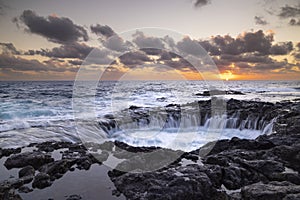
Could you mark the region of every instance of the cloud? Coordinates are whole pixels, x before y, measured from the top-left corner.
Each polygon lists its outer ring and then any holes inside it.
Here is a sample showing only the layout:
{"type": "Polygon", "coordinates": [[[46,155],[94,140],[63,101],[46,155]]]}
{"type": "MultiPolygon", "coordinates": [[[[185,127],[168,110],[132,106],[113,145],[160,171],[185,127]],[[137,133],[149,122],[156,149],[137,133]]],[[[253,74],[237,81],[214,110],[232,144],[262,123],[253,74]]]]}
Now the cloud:
{"type": "Polygon", "coordinates": [[[164,45],[162,39],[155,37],[150,36],[146,36],[143,32],[139,31],[135,31],[137,32],[132,36],[134,37],[133,42],[140,48],[152,48],[163,49],[164,47],[164,45]]]}
{"type": "Polygon", "coordinates": [[[299,41],[296,45],[296,46],[300,52],[300,43],[299,41]]]}
{"type": "Polygon", "coordinates": [[[260,25],[266,25],[269,23],[264,19],[263,18],[263,17],[256,16],[254,17],[255,23],[255,24],[260,25]]]}
{"type": "Polygon", "coordinates": [[[83,59],[87,57],[89,53],[93,50],[93,47],[91,47],[83,43],[79,43],[75,42],[76,43],[64,44],[59,47],[56,47],[50,50],[46,49],[36,50],[30,50],[25,53],[25,54],[30,55],[34,55],[36,54],[48,57],[59,58],[74,58],[83,59]]]}
{"type": "Polygon", "coordinates": [[[272,59],[267,56],[256,55],[251,53],[244,53],[246,54],[238,55],[230,55],[226,54],[219,57],[221,58],[219,59],[227,61],[226,64],[237,62],[255,63],[271,63],[272,61],[272,59]]]}
{"type": "Polygon", "coordinates": [[[293,50],[293,44],[290,40],[290,42],[284,42],[273,45],[270,49],[270,54],[275,55],[285,55],[289,53],[293,50]]]}
{"type": "Polygon", "coordinates": [[[142,65],[146,63],[144,62],[152,62],[154,61],[150,59],[145,52],[141,51],[137,51],[135,52],[131,52],[124,54],[121,56],[120,57],[120,62],[124,64],[126,66],[130,67],[134,67],[138,65],[142,65]]]}
{"type": "Polygon", "coordinates": [[[194,4],[195,7],[202,7],[212,2],[209,0],[196,0],[194,4]]]}
{"type": "Polygon", "coordinates": [[[113,60],[110,56],[112,52],[110,50],[106,49],[104,49],[94,48],[93,50],[84,61],[83,64],[86,65],[92,65],[90,64],[99,65],[107,65],[114,61],[113,60]]]}
{"type": "Polygon", "coordinates": [[[291,19],[289,23],[289,25],[294,26],[300,26],[300,19],[298,19],[298,21],[295,19],[291,19]]]}
{"type": "Polygon", "coordinates": [[[26,26],[25,31],[39,35],[48,39],[49,41],[57,43],[69,43],[76,42],[80,40],[88,41],[88,36],[87,31],[81,26],[75,24],[68,18],[51,15],[47,17],[38,16],[36,13],[31,10],[24,10],[20,17],[13,20],[18,26],[19,22],[20,22],[26,26]]]}
{"type": "Polygon", "coordinates": [[[94,25],[91,25],[90,27],[91,31],[97,35],[106,37],[107,38],[111,37],[111,36],[115,35],[115,33],[112,28],[106,25],[103,25],[98,24],[94,25]]]}
{"type": "Polygon", "coordinates": [[[0,69],[6,69],[18,71],[35,71],[33,72],[50,71],[60,72],[71,71],[76,71],[77,69],[66,65],[56,60],[49,60],[42,63],[40,61],[36,60],[30,60],[19,57],[18,57],[11,55],[4,54],[0,54],[0,69]]]}
{"type": "Polygon", "coordinates": [[[199,43],[207,52],[209,52],[210,55],[219,55],[221,54],[221,50],[216,46],[210,43],[210,41],[202,40],[200,40],[199,43]]]}
{"type": "Polygon", "coordinates": [[[70,63],[72,65],[81,65],[83,61],[81,60],[69,60],[68,63],[70,63]]]}
{"type": "Polygon", "coordinates": [[[114,51],[123,52],[127,50],[131,47],[132,47],[132,44],[131,43],[127,41],[125,42],[122,38],[117,35],[113,35],[115,36],[109,38],[106,40],[102,42],[105,47],[109,49],[114,51]]]}
{"type": "Polygon", "coordinates": [[[17,50],[15,46],[11,43],[0,43],[0,47],[2,48],[2,52],[8,54],[6,53],[10,54],[19,55],[21,54],[20,51],[17,50]]]}
{"type": "Polygon", "coordinates": [[[281,9],[278,15],[281,18],[287,18],[300,16],[300,4],[296,6],[285,5],[284,7],[281,7],[281,9]]]}
{"type": "Polygon", "coordinates": [[[209,40],[199,40],[199,44],[203,45],[203,48],[207,50],[211,55],[221,55],[226,54],[233,55],[237,55],[245,53],[258,53],[262,55],[268,55],[272,46],[273,38],[273,33],[266,34],[261,30],[254,32],[246,32],[239,35],[238,37],[234,38],[228,35],[220,36],[221,35],[214,36],[209,40]]]}
{"type": "Polygon", "coordinates": [[[181,51],[191,55],[198,56],[204,53],[204,51],[202,47],[200,46],[198,41],[190,39],[189,37],[186,37],[177,43],[177,48],[181,51]]]}

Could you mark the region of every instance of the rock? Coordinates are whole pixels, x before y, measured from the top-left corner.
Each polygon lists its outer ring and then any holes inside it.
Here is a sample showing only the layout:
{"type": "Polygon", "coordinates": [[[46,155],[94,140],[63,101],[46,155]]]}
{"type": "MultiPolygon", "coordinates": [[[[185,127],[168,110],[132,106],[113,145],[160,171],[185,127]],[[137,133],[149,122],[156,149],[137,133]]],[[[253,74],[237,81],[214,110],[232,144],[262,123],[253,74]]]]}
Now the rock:
{"type": "Polygon", "coordinates": [[[35,173],[35,169],[30,165],[27,166],[23,168],[19,171],[19,178],[21,178],[27,176],[34,176],[35,173]]]}
{"type": "Polygon", "coordinates": [[[43,165],[50,162],[53,162],[54,160],[49,154],[38,152],[24,152],[26,153],[22,153],[14,155],[13,155],[6,160],[4,164],[7,169],[15,168],[19,168],[24,167],[30,165],[37,169],[43,165]]]}
{"type": "Polygon", "coordinates": [[[39,170],[39,171],[47,174],[51,176],[53,176],[57,174],[64,174],[75,164],[75,160],[74,160],[62,159],[64,160],[60,160],[49,163],[42,166],[39,170]]]}
{"type": "Polygon", "coordinates": [[[49,141],[50,142],[45,142],[37,144],[34,145],[38,148],[39,151],[50,152],[54,151],[55,150],[65,148],[69,148],[73,143],[63,141],[59,142],[55,142],[49,141]]]}
{"type": "Polygon", "coordinates": [[[52,181],[50,180],[50,176],[48,174],[44,173],[38,173],[35,177],[33,182],[32,185],[33,188],[44,189],[42,188],[48,187],[52,185],[52,181]]]}
{"type": "Polygon", "coordinates": [[[207,96],[222,95],[243,95],[245,94],[239,91],[230,90],[226,91],[218,90],[208,90],[210,91],[205,91],[202,93],[197,93],[194,95],[199,96],[207,96]]]}
{"type": "Polygon", "coordinates": [[[0,185],[0,188],[0,199],[7,200],[22,200],[22,199],[19,194],[16,194],[14,189],[10,189],[3,191],[1,189],[2,189],[0,185]]]}
{"type": "Polygon", "coordinates": [[[243,199],[248,200],[278,200],[290,198],[300,195],[300,187],[299,185],[295,185],[291,183],[287,182],[271,182],[267,184],[265,184],[260,182],[247,186],[245,186],[241,191],[243,199]]]}
{"type": "Polygon", "coordinates": [[[2,156],[6,157],[10,156],[12,154],[16,154],[21,152],[21,148],[15,148],[17,149],[11,148],[1,149],[0,147],[0,158],[4,157],[2,156]]]}
{"type": "Polygon", "coordinates": [[[22,186],[17,190],[21,193],[28,193],[33,191],[33,189],[26,186],[22,186]]]}
{"type": "Polygon", "coordinates": [[[84,157],[77,159],[77,168],[79,169],[83,169],[87,170],[91,167],[92,163],[91,159],[87,157],[84,157]]]}
{"type": "Polygon", "coordinates": [[[128,199],[196,199],[226,199],[226,194],[218,191],[214,188],[212,183],[209,178],[205,172],[206,169],[195,164],[196,165],[189,165],[185,167],[178,167],[176,170],[172,169],[167,169],[161,172],[157,171],[146,173],[127,173],[120,176],[119,175],[115,176],[111,173],[110,175],[118,191],[122,192],[128,199]]]}

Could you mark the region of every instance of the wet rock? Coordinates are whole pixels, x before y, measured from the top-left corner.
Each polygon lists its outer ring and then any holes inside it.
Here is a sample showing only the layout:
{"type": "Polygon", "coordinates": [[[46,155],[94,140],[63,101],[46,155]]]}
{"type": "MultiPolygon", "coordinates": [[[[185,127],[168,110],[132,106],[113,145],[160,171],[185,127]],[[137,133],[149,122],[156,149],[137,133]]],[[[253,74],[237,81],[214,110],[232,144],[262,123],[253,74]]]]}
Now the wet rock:
{"type": "Polygon", "coordinates": [[[37,147],[39,151],[50,152],[54,151],[55,150],[64,148],[68,148],[74,143],[62,141],[60,142],[56,142],[48,141],[50,142],[46,142],[30,145],[28,146],[33,146],[37,147]]]}
{"type": "Polygon", "coordinates": [[[24,167],[20,170],[18,174],[19,174],[19,178],[21,178],[27,176],[34,176],[35,172],[35,169],[30,165],[25,167],[24,167]]]}
{"type": "Polygon", "coordinates": [[[54,160],[49,154],[38,152],[24,152],[26,153],[22,153],[14,155],[13,155],[6,160],[4,164],[7,169],[15,168],[19,168],[24,167],[30,165],[37,169],[43,165],[50,162],[53,162],[54,160]]]}
{"type": "Polygon", "coordinates": [[[300,192],[300,187],[299,185],[295,185],[291,183],[287,182],[271,182],[267,184],[266,184],[259,182],[242,188],[241,195],[242,193],[242,198],[246,200],[278,200],[291,198],[297,196],[299,196],[300,192]]]}
{"type": "Polygon", "coordinates": [[[177,174],[175,169],[169,169],[165,171],[159,172],[160,171],[138,174],[140,173],[128,173],[120,176],[114,177],[114,174],[110,174],[113,181],[118,190],[122,192],[128,199],[219,199],[225,199],[226,195],[222,192],[217,191],[214,187],[210,179],[205,172],[205,169],[196,165],[190,165],[192,166],[181,167],[177,168],[178,172],[177,174]]]}
{"type": "Polygon", "coordinates": [[[202,93],[197,93],[194,95],[199,96],[206,96],[221,95],[243,95],[245,94],[239,91],[229,90],[225,91],[219,90],[211,90],[209,91],[205,91],[202,93]]]}
{"type": "Polygon", "coordinates": [[[39,170],[39,171],[47,174],[51,176],[53,176],[57,174],[65,174],[71,167],[71,166],[75,164],[75,162],[74,160],[62,159],[64,160],[60,160],[49,163],[42,166],[39,170]]]}
{"type": "Polygon", "coordinates": [[[13,154],[16,154],[21,152],[21,148],[15,148],[17,149],[12,148],[8,148],[4,149],[0,148],[0,158],[5,157],[7,157],[13,154]]]}
{"type": "Polygon", "coordinates": [[[8,189],[2,190],[3,188],[2,189],[0,185],[0,199],[7,200],[22,200],[22,199],[18,193],[17,195],[14,189],[8,189]]]}
{"type": "Polygon", "coordinates": [[[32,187],[35,188],[42,189],[46,187],[48,187],[52,185],[52,181],[49,179],[51,178],[48,174],[44,173],[38,173],[34,178],[34,180],[32,184],[32,187]]]}
{"type": "Polygon", "coordinates": [[[18,190],[18,192],[23,193],[28,193],[33,191],[33,189],[26,186],[21,186],[18,190]]]}
{"type": "Polygon", "coordinates": [[[77,158],[76,164],[77,162],[77,168],[80,169],[88,170],[91,166],[93,164],[90,158],[88,157],[83,157],[78,159],[77,158]]]}

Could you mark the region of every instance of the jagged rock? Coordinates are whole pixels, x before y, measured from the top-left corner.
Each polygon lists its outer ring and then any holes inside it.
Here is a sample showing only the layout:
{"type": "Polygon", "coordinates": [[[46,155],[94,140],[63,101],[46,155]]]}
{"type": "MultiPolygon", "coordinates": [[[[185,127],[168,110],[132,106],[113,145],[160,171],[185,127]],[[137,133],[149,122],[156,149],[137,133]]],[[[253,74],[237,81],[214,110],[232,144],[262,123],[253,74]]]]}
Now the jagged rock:
{"type": "Polygon", "coordinates": [[[26,186],[22,186],[17,190],[21,193],[28,193],[33,191],[33,189],[26,186]]]}
{"type": "Polygon", "coordinates": [[[34,178],[34,180],[32,184],[32,187],[35,188],[42,189],[46,187],[48,187],[52,185],[52,181],[49,179],[51,178],[48,174],[44,173],[38,173],[34,178]]]}
{"type": "Polygon", "coordinates": [[[63,174],[67,172],[75,162],[74,160],[62,159],[64,160],[60,160],[49,163],[42,166],[39,170],[39,171],[47,174],[51,176],[53,176],[57,174],[63,174]]]}
{"type": "Polygon", "coordinates": [[[219,90],[211,90],[209,91],[205,91],[202,93],[197,93],[194,95],[199,96],[206,96],[221,95],[243,95],[245,94],[239,91],[229,90],[225,91],[219,90]]]}
{"type": "Polygon", "coordinates": [[[281,200],[285,198],[286,199],[298,196],[300,195],[300,187],[299,185],[295,185],[291,183],[287,182],[271,182],[267,184],[266,184],[259,182],[242,188],[241,195],[242,193],[242,198],[246,200],[281,200]]]}
{"type": "Polygon", "coordinates": [[[177,168],[177,172],[173,169],[168,169],[165,171],[158,171],[146,173],[127,173],[123,175],[115,174],[113,171],[109,174],[118,190],[124,194],[128,199],[198,199],[225,199],[226,194],[215,189],[210,179],[205,172],[206,169],[200,166],[196,165],[189,165],[189,166],[177,168]]]}
{"type": "Polygon", "coordinates": [[[24,167],[30,165],[37,169],[43,165],[50,162],[53,162],[54,160],[49,154],[38,152],[24,152],[26,153],[22,153],[15,155],[13,155],[6,160],[4,164],[7,169],[15,168],[19,168],[24,167]]]}
{"type": "Polygon", "coordinates": [[[19,171],[19,178],[21,178],[27,176],[34,176],[35,172],[35,169],[30,165],[28,166],[27,166],[23,168],[19,171]]]}
{"type": "Polygon", "coordinates": [[[8,148],[4,149],[0,148],[0,158],[5,157],[7,157],[11,155],[12,154],[20,153],[21,152],[21,148],[15,148],[17,149],[12,148],[8,148]]]}

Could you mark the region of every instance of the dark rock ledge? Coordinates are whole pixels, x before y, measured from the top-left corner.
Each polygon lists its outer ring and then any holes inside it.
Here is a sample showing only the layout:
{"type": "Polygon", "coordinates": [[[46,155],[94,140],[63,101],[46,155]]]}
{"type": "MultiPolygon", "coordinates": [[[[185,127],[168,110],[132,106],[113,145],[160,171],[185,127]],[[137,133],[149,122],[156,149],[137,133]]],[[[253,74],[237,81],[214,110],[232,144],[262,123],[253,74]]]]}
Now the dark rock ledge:
{"type": "MultiPolygon", "coordinates": [[[[5,159],[4,166],[8,169],[19,168],[18,178],[6,180],[0,183],[0,199],[21,199],[19,192],[34,192],[36,188],[41,189],[51,186],[54,181],[63,177],[64,174],[77,168],[81,170],[89,170],[92,165],[101,165],[111,154],[116,158],[123,159],[116,168],[107,173],[117,189],[112,191],[113,196],[122,194],[128,199],[189,199],[194,200],[209,199],[224,200],[231,199],[236,200],[240,199],[251,200],[293,200],[300,199],[300,132],[299,125],[300,113],[299,104],[295,103],[282,104],[282,112],[275,111],[279,116],[274,127],[274,134],[261,136],[253,140],[234,138],[230,140],[221,140],[214,143],[210,143],[195,151],[189,152],[182,152],[153,147],[133,147],[120,142],[106,142],[102,144],[76,144],[65,142],[49,142],[29,145],[34,150],[25,152],[21,149],[0,149],[0,157],[5,159]],[[52,153],[56,150],[61,150],[61,158],[55,160],[52,153]],[[214,145],[209,154],[201,155],[210,145],[214,145]],[[170,164],[170,156],[179,155],[177,159],[170,164]],[[153,163],[151,152],[159,152],[153,163]],[[149,172],[136,173],[141,169],[145,169],[146,166],[149,172]],[[152,167],[165,166],[152,172],[152,167]],[[120,170],[131,171],[135,172],[125,172],[120,170]],[[165,162],[169,164],[164,166],[165,162]]],[[[70,194],[69,199],[81,199],[80,194],[70,194]]]]}

